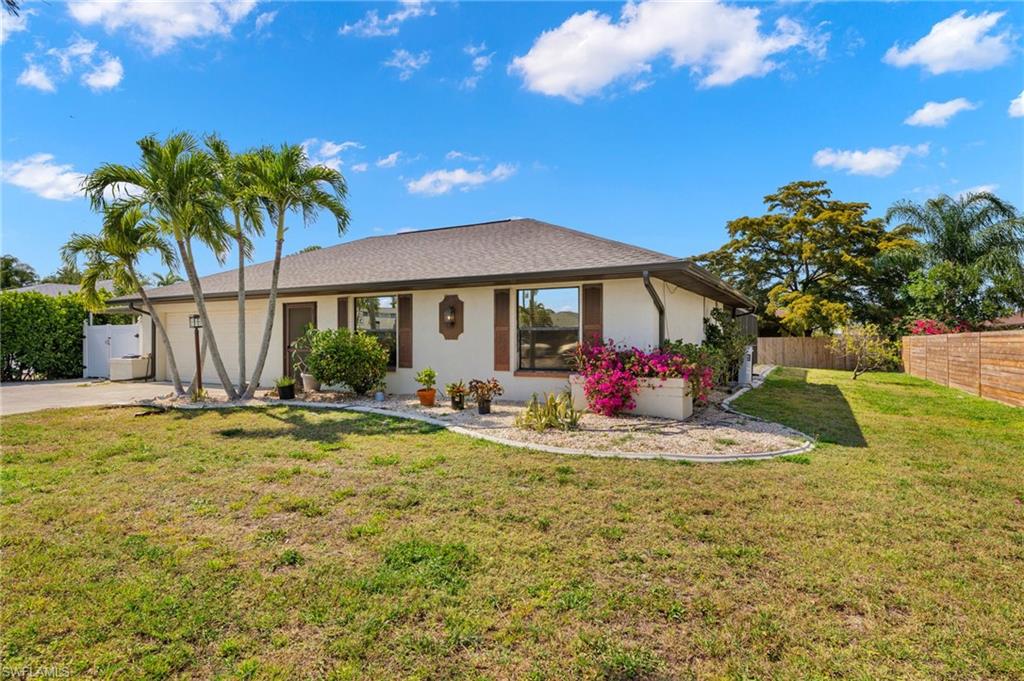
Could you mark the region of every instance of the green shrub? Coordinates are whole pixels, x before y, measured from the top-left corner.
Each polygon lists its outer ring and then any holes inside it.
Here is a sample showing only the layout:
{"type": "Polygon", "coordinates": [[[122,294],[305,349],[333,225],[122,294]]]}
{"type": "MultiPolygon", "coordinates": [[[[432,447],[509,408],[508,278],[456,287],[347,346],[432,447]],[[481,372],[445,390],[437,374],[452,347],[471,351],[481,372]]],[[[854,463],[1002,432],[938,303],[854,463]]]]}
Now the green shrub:
{"type": "Polygon", "coordinates": [[[516,427],[542,432],[549,429],[568,430],[578,429],[582,411],[574,409],[570,394],[563,393],[559,395],[546,394],[543,402],[539,401],[535,393],[524,411],[515,418],[516,427]]]}
{"type": "Polygon", "coordinates": [[[367,394],[385,378],[387,370],[388,352],[375,337],[358,331],[353,333],[347,329],[325,329],[317,332],[309,340],[310,350],[304,361],[310,372],[317,380],[330,385],[345,385],[358,394],[367,394]]]}
{"type": "Polygon", "coordinates": [[[88,318],[88,310],[79,295],[46,296],[37,292],[21,292],[8,291],[0,293],[0,347],[2,354],[2,366],[0,378],[5,381],[37,380],[81,377],[83,370],[83,322],[88,318]]]}

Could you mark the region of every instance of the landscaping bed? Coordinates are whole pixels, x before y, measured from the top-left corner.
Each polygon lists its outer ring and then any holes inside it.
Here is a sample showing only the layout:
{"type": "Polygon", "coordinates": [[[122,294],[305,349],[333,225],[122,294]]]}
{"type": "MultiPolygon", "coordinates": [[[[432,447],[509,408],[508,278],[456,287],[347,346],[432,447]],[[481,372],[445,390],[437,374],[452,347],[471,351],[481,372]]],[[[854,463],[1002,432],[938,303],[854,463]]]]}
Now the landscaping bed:
{"type": "MultiPolygon", "coordinates": [[[[622,414],[612,417],[586,412],[581,418],[578,430],[548,430],[540,432],[515,426],[515,418],[525,410],[524,403],[509,401],[493,401],[490,415],[480,415],[471,402],[461,411],[452,410],[447,401],[439,399],[434,407],[423,407],[414,395],[388,395],[383,402],[349,393],[324,390],[297,395],[297,403],[305,402],[374,408],[414,417],[428,417],[493,438],[515,443],[603,453],[640,453],[695,456],[714,456],[747,455],[788,450],[801,446],[807,441],[800,433],[777,423],[750,418],[722,409],[721,402],[727,395],[719,390],[710,394],[707,404],[696,408],[692,417],[684,421],[622,414]]],[[[258,393],[258,397],[276,404],[287,404],[287,401],[276,401],[269,391],[258,393]]],[[[224,397],[214,394],[207,401],[212,403],[225,402],[224,397]]],[[[178,406],[193,406],[187,399],[176,401],[178,406]]]]}

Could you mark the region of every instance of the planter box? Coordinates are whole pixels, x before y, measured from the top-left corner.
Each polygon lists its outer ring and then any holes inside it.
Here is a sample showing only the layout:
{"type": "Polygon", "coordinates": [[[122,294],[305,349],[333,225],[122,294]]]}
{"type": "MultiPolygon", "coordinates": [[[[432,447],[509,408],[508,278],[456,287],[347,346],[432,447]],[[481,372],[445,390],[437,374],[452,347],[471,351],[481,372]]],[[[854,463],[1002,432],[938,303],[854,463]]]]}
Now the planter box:
{"type": "MultiPolygon", "coordinates": [[[[693,402],[689,382],[680,378],[661,379],[642,378],[638,380],[639,388],[634,397],[637,407],[627,413],[638,415],[683,420],[690,417],[693,411],[693,402]]],[[[587,410],[588,406],[583,387],[583,378],[577,374],[571,374],[569,380],[572,400],[575,408],[587,410]]]]}
{"type": "Polygon", "coordinates": [[[126,358],[111,358],[109,362],[109,377],[111,381],[122,381],[142,378],[146,377],[148,369],[148,357],[126,358]]]}

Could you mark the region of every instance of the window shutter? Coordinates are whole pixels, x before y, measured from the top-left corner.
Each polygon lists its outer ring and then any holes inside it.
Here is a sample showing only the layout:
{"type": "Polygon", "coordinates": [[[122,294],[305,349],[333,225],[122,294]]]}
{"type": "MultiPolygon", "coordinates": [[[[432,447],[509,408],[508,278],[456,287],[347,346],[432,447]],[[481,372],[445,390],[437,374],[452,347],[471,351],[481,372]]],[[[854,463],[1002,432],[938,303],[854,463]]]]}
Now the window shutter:
{"type": "Polygon", "coordinates": [[[494,289],[494,371],[510,371],[510,289],[494,289]]]}
{"type": "Polygon", "coordinates": [[[408,294],[398,295],[398,341],[397,364],[399,368],[413,368],[413,326],[412,295],[408,294]]]}
{"type": "Polygon", "coordinates": [[[348,312],[348,297],[339,297],[337,300],[337,329],[349,329],[348,312]]]}
{"type": "Polygon", "coordinates": [[[603,289],[602,284],[591,284],[582,286],[582,342],[592,342],[596,340],[603,340],[604,336],[603,329],[603,289]]]}

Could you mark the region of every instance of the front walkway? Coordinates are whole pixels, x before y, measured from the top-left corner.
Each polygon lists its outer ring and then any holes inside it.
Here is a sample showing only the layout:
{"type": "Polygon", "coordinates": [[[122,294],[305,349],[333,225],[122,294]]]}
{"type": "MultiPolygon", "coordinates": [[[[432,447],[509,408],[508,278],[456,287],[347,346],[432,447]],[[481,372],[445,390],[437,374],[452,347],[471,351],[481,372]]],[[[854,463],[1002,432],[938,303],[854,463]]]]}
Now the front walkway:
{"type": "Polygon", "coordinates": [[[115,382],[86,379],[72,379],[68,380],[4,383],[0,387],[0,416],[58,408],[130,404],[167,395],[172,392],[171,384],[160,382],[115,382]]]}

